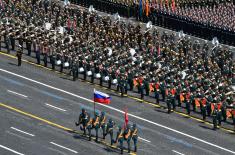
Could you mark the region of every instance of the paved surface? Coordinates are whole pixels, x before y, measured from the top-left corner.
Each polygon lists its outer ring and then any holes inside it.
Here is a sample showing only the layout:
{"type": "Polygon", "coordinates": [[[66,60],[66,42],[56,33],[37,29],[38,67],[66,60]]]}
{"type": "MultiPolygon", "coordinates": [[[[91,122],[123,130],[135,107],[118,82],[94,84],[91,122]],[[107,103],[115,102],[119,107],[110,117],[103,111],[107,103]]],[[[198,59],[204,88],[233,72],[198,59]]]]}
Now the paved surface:
{"type": "MultiPolygon", "coordinates": [[[[3,105],[0,105],[0,125],[0,134],[1,138],[0,145],[0,154],[43,154],[47,155],[54,154],[118,154],[119,150],[108,146],[109,138],[106,142],[96,143],[93,141],[89,142],[87,138],[71,132],[66,131],[65,129],[77,129],[74,124],[83,106],[92,114],[93,112],[93,105],[92,100],[94,88],[101,90],[100,88],[82,81],[72,82],[69,77],[25,63],[20,67],[16,66],[16,60],[0,54],[0,101],[3,105]],[[56,123],[57,125],[51,123],[56,123]]],[[[201,123],[174,113],[169,116],[164,109],[154,108],[152,106],[126,97],[122,98],[116,93],[106,90],[105,92],[110,94],[112,98],[112,103],[108,106],[96,105],[96,109],[100,111],[106,111],[109,118],[111,117],[116,123],[122,125],[124,120],[123,109],[127,106],[129,114],[129,121],[137,123],[139,130],[139,136],[144,139],[139,139],[138,154],[193,154],[235,154],[234,141],[235,143],[234,134],[220,130],[213,131],[211,126],[207,124],[201,123]]]]}

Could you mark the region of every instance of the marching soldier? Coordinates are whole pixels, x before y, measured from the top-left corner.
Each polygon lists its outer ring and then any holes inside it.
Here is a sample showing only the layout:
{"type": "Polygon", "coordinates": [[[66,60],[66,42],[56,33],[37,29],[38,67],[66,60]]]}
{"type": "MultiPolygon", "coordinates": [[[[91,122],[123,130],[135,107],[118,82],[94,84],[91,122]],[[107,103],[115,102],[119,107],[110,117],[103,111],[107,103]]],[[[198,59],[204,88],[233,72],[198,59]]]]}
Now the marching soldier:
{"type": "Polygon", "coordinates": [[[108,133],[110,136],[111,144],[112,146],[114,141],[113,136],[113,129],[115,124],[113,120],[110,118],[107,124],[107,126],[105,136],[105,138],[108,133]]]}
{"type": "Polygon", "coordinates": [[[92,125],[95,130],[96,134],[96,138],[95,140],[97,143],[98,139],[98,135],[99,125],[100,117],[97,111],[95,114],[95,117],[93,119],[92,125]]]}
{"type": "Polygon", "coordinates": [[[131,132],[131,136],[134,143],[134,152],[137,152],[137,146],[138,138],[138,134],[137,136],[138,130],[136,124],[133,124],[133,126],[131,132]]]}
{"type": "Polygon", "coordinates": [[[130,148],[131,134],[130,125],[128,124],[125,129],[124,132],[124,141],[125,139],[128,145],[128,153],[130,153],[130,148]]]}
{"type": "Polygon", "coordinates": [[[83,107],[82,112],[79,116],[79,118],[78,122],[75,122],[75,125],[78,126],[81,124],[82,124],[82,127],[79,128],[82,130],[83,130],[85,136],[86,134],[86,126],[89,120],[90,120],[90,116],[89,115],[83,107]]]}
{"type": "MultiPolygon", "coordinates": [[[[88,120],[87,125],[86,123],[85,129],[89,130],[88,131],[89,141],[91,141],[91,135],[92,125],[93,119],[90,117],[88,120]]],[[[97,134],[98,134],[98,133],[97,132],[97,134]]],[[[98,138],[97,139],[98,141],[98,138]]]]}
{"type": "Polygon", "coordinates": [[[101,112],[101,115],[99,121],[99,126],[101,127],[103,136],[103,139],[105,139],[105,131],[106,123],[106,119],[105,112],[101,112]]]}
{"type": "Polygon", "coordinates": [[[121,154],[123,154],[123,142],[124,140],[122,128],[123,127],[119,126],[118,129],[116,137],[115,143],[119,142],[120,146],[121,154]]]}
{"type": "Polygon", "coordinates": [[[18,60],[18,66],[21,66],[21,61],[23,52],[22,51],[20,47],[17,51],[16,55],[18,60]]]}

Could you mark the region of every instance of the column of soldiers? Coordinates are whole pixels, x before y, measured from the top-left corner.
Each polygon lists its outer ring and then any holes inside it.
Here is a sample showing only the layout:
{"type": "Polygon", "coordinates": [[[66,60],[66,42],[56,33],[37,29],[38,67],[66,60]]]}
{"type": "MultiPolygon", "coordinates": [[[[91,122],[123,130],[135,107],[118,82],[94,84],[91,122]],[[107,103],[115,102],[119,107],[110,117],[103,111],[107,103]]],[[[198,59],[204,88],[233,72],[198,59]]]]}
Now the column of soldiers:
{"type": "Polygon", "coordinates": [[[148,96],[153,92],[156,99],[156,103],[160,104],[160,99],[167,102],[168,112],[176,108],[176,105],[186,107],[186,111],[189,115],[192,110],[200,110],[204,120],[211,115],[212,111],[211,107],[212,103],[221,104],[222,121],[226,121],[228,109],[234,109],[234,99],[231,93],[231,87],[235,67],[232,58],[233,50],[226,47],[212,45],[207,42],[194,41],[188,37],[181,36],[174,32],[170,34],[167,32],[160,33],[156,28],[150,29],[134,23],[127,23],[123,21],[115,21],[107,16],[100,16],[96,12],[80,9],[73,5],[63,7],[59,2],[53,1],[49,4],[45,4],[38,2],[33,4],[28,1],[16,1],[14,5],[16,11],[11,10],[13,4],[6,5],[6,10],[2,17],[0,28],[4,41],[6,49],[15,47],[15,41],[9,41],[5,38],[11,38],[18,41],[21,46],[20,50],[24,50],[24,43],[26,43],[26,49],[29,55],[35,54],[38,65],[43,57],[45,67],[48,65],[48,58],[53,69],[59,67],[60,72],[69,69],[74,81],[81,72],[85,81],[89,76],[92,82],[97,78],[102,86],[104,81],[107,82],[110,89],[114,84],[123,96],[128,90],[133,91],[136,86],[141,98],[148,96]],[[46,23],[51,23],[51,28],[45,27],[46,23]],[[47,13],[45,7],[48,7],[47,13]]]}
{"type": "Polygon", "coordinates": [[[138,133],[138,129],[135,123],[132,127],[128,124],[127,126],[123,128],[120,126],[116,127],[116,126],[115,122],[110,118],[107,123],[107,118],[105,114],[105,112],[101,112],[100,116],[99,113],[95,111],[95,115],[94,118],[91,118],[90,114],[83,108],[78,120],[75,124],[76,126],[80,126],[80,128],[85,136],[88,135],[86,134],[88,130],[88,134],[89,139],[90,142],[92,137],[91,130],[95,129],[95,141],[98,142],[100,127],[102,131],[102,139],[105,140],[106,136],[109,135],[110,137],[110,142],[111,146],[115,143],[119,143],[120,151],[121,149],[121,154],[123,154],[124,147],[123,146],[124,140],[125,142],[126,140],[127,144],[128,153],[130,153],[131,149],[130,143],[131,145],[131,140],[132,140],[134,145],[134,152],[137,152],[138,133]],[[114,137],[114,133],[116,128],[119,130],[116,133],[116,138],[114,137]]]}

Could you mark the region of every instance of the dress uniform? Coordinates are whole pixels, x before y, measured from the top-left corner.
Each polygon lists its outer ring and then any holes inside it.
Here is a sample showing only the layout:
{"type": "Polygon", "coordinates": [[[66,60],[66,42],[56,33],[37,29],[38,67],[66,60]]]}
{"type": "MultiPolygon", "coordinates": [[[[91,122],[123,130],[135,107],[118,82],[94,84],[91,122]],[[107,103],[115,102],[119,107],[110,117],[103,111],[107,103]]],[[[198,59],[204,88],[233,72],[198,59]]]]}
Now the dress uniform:
{"type": "MultiPolygon", "coordinates": [[[[214,110],[212,111],[213,125],[213,129],[216,130],[217,129],[218,121],[217,123],[218,115],[218,109],[217,105],[214,105],[214,110]]],[[[213,103],[212,102],[212,104],[213,104],[213,103]]]]}
{"type": "Polygon", "coordinates": [[[98,137],[99,125],[100,117],[97,111],[95,114],[95,117],[93,119],[92,125],[95,130],[96,134],[96,141],[98,141],[98,137]]]}
{"type": "Polygon", "coordinates": [[[75,122],[75,125],[78,126],[81,124],[82,124],[82,127],[79,128],[82,130],[83,130],[85,136],[86,134],[86,126],[89,120],[90,120],[90,116],[89,115],[84,108],[83,110],[82,108],[82,112],[79,116],[79,118],[78,122],[75,122]]]}
{"type": "Polygon", "coordinates": [[[101,127],[103,136],[103,139],[105,139],[105,131],[106,123],[106,119],[105,112],[101,112],[101,114],[99,122],[99,126],[101,127]]]}
{"type": "Polygon", "coordinates": [[[110,118],[107,124],[107,126],[105,136],[105,138],[108,133],[110,136],[111,145],[113,145],[114,140],[113,137],[113,129],[115,124],[111,118],[110,118]]]}
{"type": "Polygon", "coordinates": [[[23,53],[21,49],[18,49],[16,54],[18,61],[18,66],[21,66],[22,53],[23,53]]]}
{"type": "Polygon", "coordinates": [[[136,124],[133,124],[133,126],[131,132],[131,136],[134,143],[134,152],[137,152],[137,147],[138,137],[137,133],[138,135],[138,130],[136,124]]]}
{"type": "Polygon", "coordinates": [[[119,126],[118,129],[116,137],[115,143],[119,142],[119,144],[120,146],[119,145],[121,152],[122,155],[123,153],[123,142],[124,140],[122,128],[123,127],[119,126]]]}
{"type": "Polygon", "coordinates": [[[130,153],[130,148],[131,134],[131,130],[129,125],[127,125],[124,131],[124,140],[126,140],[128,147],[128,153],[130,153]]]}

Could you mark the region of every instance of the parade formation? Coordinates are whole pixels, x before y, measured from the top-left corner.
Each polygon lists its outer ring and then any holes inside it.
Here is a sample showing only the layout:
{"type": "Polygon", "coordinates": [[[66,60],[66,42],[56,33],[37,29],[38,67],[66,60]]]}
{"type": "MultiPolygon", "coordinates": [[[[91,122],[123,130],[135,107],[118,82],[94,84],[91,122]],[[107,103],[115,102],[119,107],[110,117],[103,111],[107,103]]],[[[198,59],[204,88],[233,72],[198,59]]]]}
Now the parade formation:
{"type": "MultiPolygon", "coordinates": [[[[218,40],[214,39],[212,43],[205,41],[194,40],[182,32],[175,32],[161,31],[154,27],[150,22],[146,25],[135,23],[130,20],[122,20],[118,14],[114,15],[104,15],[98,14],[95,8],[84,9],[68,3],[62,3],[58,1],[49,0],[39,1],[34,0],[30,1],[21,0],[19,1],[9,1],[5,0],[1,1],[0,38],[4,40],[4,47],[9,55],[15,51],[18,61],[18,66],[21,66],[22,55],[26,49],[28,56],[35,55],[36,63],[41,65],[41,59],[45,67],[50,66],[54,70],[58,67],[60,72],[68,71],[75,82],[78,78],[79,74],[83,75],[83,80],[90,79],[91,83],[98,80],[100,86],[107,84],[109,89],[115,87],[116,91],[120,92],[123,98],[129,92],[138,92],[139,98],[143,100],[147,97],[152,96],[155,100],[155,104],[165,103],[169,114],[178,108],[185,107],[187,115],[191,115],[192,112],[199,112],[203,121],[212,116],[214,130],[230,119],[232,120],[235,131],[235,115],[234,92],[232,85],[235,81],[234,76],[235,67],[234,58],[234,49],[220,44],[218,40]]],[[[136,124],[126,124],[125,127],[118,125],[111,119],[107,119],[105,112],[95,112],[94,118],[83,108],[76,124],[91,141],[92,131],[94,129],[96,141],[98,141],[100,132],[103,140],[109,135],[111,146],[118,142],[122,154],[124,147],[124,141],[126,141],[128,153],[131,151],[131,141],[133,141],[135,153],[137,150],[138,132],[138,128],[136,124]]],[[[234,22],[226,25],[234,30],[234,22]]],[[[187,14],[187,11],[177,12],[182,15],[187,14]]],[[[198,18],[194,13],[190,18],[198,18]]],[[[223,20],[217,24],[224,24],[223,20]]],[[[219,8],[224,9],[221,5],[219,8]]]]}
{"type": "Polygon", "coordinates": [[[83,74],[84,80],[91,76],[91,82],[98,78],[101,86],[106,81],[109,89],[113,85],[117,85],[117,91],[120,91],[122,95],[134,89],[137,89],[141,99],[153,92],[158,105],[160,101],[165,101],[168,108],[168,113],[184,104],[189,115],[191,111],[200,111],[204,120],[213,113],[216,106],[217,108],[217,120],[224,121],[230,117],[234,117],[234,105],[233,90],[231,86],[233,82],[234,68],[232,49],[222,46],[216,41],[212,44],[205,42],[201,43],[197,40],[192,41],[189,37],[182,33],[169,33],[165,31],[161,33],[150,24],[145,27],[121,21],[116,17],[99,15],[93,10],[80,9],[73,5],[68,5],[64,6],[54,1],[50,3],[47,1],[13,1],[7,3],[1,15],[1,34],[4,38],[5,46],[8,52],[16,50],[15,45],[16,40],[18,40],[17,55],[19,61],[17,65],[21,66],[21,57],[25,42],[29,57],[31,52],[35,52],[37,63],[40,64],[42,59],[45,67],[49,61],[53,69],[59,65],[61,73],[65,69],[69,69],[74,81],[77,79],[79,74],[83,74]]]}
{"type": "Polygon", "coordinates": [[[120,125],[117,126],[113,120],[111,118],[107,121],[106,117],[105,112],[101,112],[100,116],[99,113],[95,111],[95,115],[92,119],[90,115],[85,109],[81,109],[83,110],[79,116],[78,122],[75,122],[75,125],[78,126],[80,125],[80,129],[82,130],[84,135],[86,136],[88,130],[88,133],[89,141],[91,141],[91,130],[94,129],[95,131],[95,141],[98,142],[99,132],[101,129],[102,131],[102,140],[106,140],[105,139],[108,134],[110,137],[110,144],[111,146],[118,143],[121,151],[121,154],[123,154],[124,147],[123,145],[126,140],[128,153],[130,153],[131,149],[131,140],[133,141],[134,147],[134,152],[137,152],[138,130],[136,124],[133,124],[132,127],[128,124],[123,127],[120,125]],[[116,137],[114,136],[115,132],[115,129],[117,129],[116,133],[116,137]]]}

